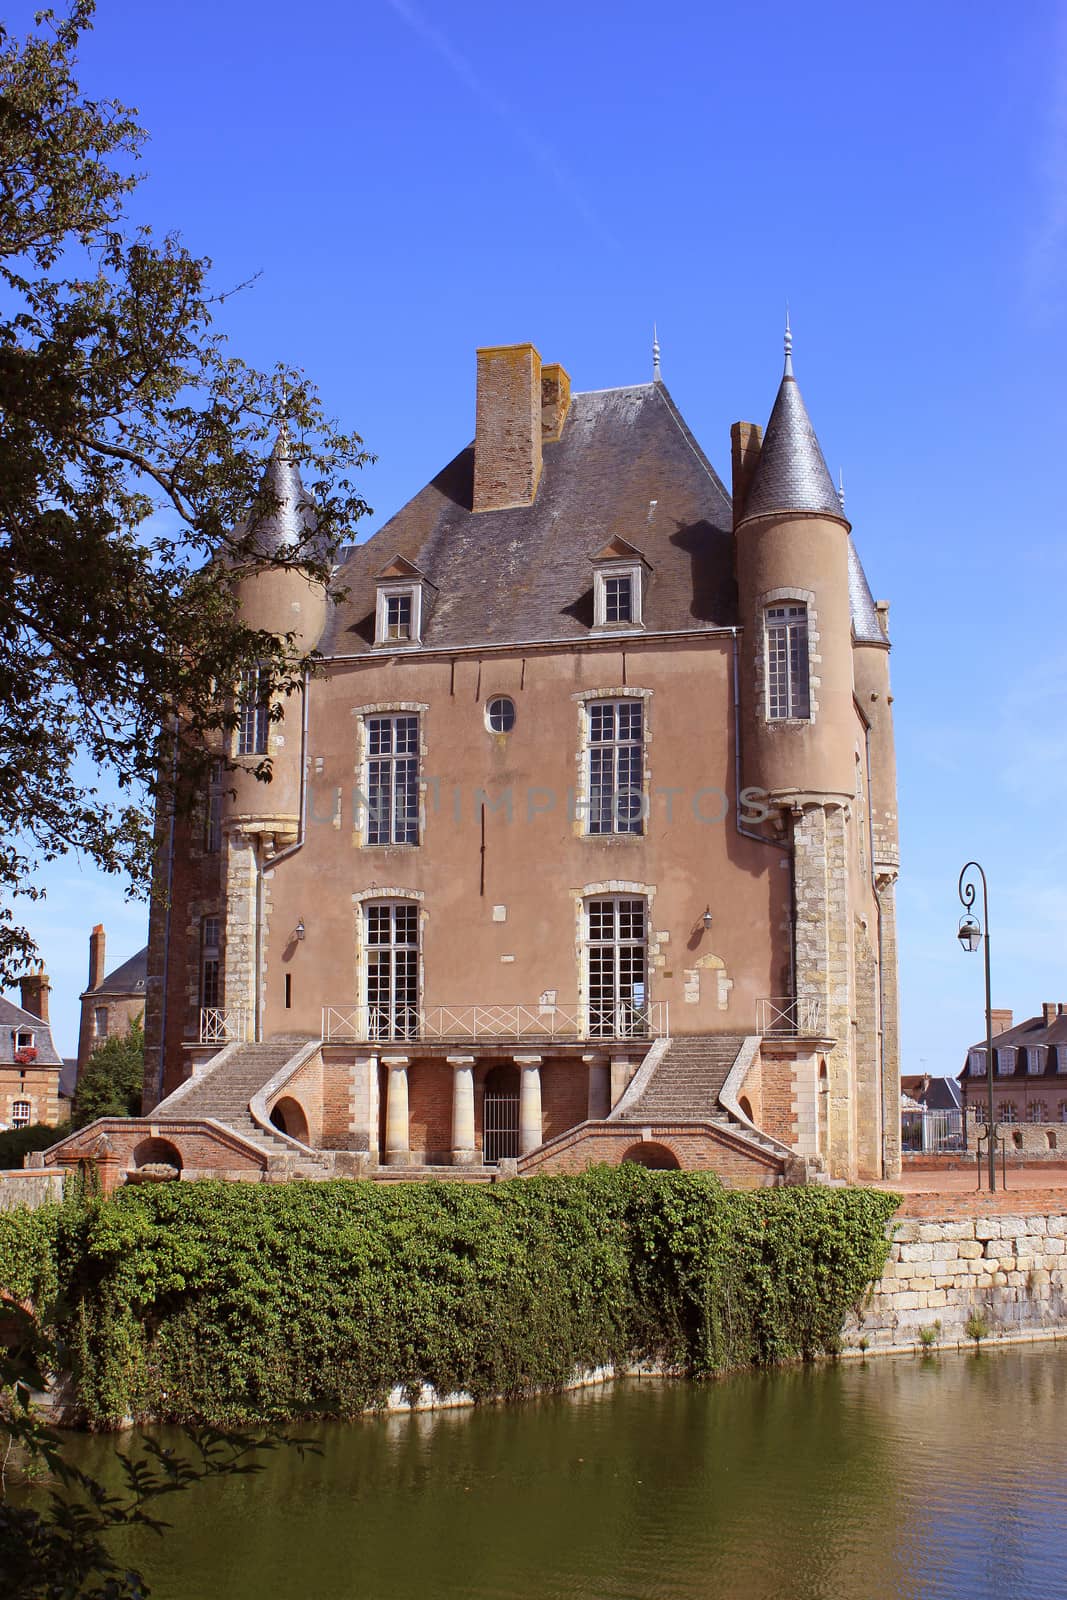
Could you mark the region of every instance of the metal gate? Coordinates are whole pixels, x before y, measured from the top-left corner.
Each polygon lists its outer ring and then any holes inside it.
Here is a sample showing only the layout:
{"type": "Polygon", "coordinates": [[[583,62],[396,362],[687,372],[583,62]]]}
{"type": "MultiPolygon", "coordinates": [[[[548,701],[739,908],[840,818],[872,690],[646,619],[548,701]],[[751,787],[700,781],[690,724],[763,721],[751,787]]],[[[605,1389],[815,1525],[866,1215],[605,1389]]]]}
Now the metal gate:
{"type": "Polygon", "coordinates": [[[483,1143],[483,1159],[486,1164],[496,1164],[502,1159],[515,1159],[519,1153],[519,1096],[515,1094],[486,1092],[484,1098],[483,1143]]]}

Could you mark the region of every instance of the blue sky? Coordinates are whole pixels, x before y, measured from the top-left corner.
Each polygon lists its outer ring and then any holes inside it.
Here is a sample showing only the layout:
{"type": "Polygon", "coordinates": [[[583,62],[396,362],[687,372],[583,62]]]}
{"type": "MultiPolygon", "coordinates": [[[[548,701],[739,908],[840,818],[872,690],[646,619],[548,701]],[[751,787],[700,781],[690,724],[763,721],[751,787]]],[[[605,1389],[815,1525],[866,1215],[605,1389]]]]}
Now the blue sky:
{"type": "MultiPolygon", "coordinates": [[[[951,1070],[981,1028],[981,963],[956,948],[956,875],[968,855],[984,860],[993,890],[994,1002],[1031,1015],[1045,999],[1067,999],[1067,845],[1061,825],[1067,784],[1064,478],[1067,375],[1067,7],[1044,0],[1009,8],[982,0],[881,4],[589,3],[516,8],[464,0],[325,0],[305,10],[267,0],[185,0],[181,8],[104,0],[82,56],[85,86],[136,105],[151,136],[135,213],[213,257],[220,288],[262,275],[222,310],[235,351],[257,364],[290,359],[317,379],[331,408],[380,456],[364,484],[378,526],[472,435],[475,346],[532,339],[582,390],[650,377],[651,322],[658,321],[665,380],[721,475],[728,476],[730,422],[766,419],[779,381],[783,303],[791,303],[798,376],[832,471],[844,470],[849,516],[876,595],[891,599],[903,852],[900,900],[904,1070],[951,1070]]],[[[124,905],[121,887],[68,860],[48,872],[49,901],[28,909],[54,981],[59,1043],[72,1050],[90,924],[105,921],[115,963],[144,942],[145,910],[124,905]]],[[[7,19],[28,27],[31,7],[17,0],[7,19]]]]}

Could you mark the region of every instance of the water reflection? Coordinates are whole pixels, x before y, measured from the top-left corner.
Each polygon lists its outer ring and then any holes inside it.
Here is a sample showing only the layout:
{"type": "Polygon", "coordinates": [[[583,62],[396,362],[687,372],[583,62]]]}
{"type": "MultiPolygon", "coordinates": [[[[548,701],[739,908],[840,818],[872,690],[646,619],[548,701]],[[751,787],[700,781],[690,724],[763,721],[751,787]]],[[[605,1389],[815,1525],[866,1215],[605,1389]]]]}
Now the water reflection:
{"type": "MultiPolygon", "coordinates": [[[[173,1503],[174,1530],[161,1546],[144,1534],[129,1539],[128,1555],[146,1569],[157,1600],[307,1596],[325,1600],[678,1600],[1051,1600],[1067,1595],[1066,1349],[1034,1347],[973,1357],[952,1355],[741,1376],[700,1388],[679,1383],[638,1383],[505,1408],[425,1414],[316,1427],[322,1458],[279,1455],[262,1475],[195,1490],[173,1503]]],[[[109,1448],[102,1440],[81,1442],[81,1458],[98,1469],[109,1448]]]]}

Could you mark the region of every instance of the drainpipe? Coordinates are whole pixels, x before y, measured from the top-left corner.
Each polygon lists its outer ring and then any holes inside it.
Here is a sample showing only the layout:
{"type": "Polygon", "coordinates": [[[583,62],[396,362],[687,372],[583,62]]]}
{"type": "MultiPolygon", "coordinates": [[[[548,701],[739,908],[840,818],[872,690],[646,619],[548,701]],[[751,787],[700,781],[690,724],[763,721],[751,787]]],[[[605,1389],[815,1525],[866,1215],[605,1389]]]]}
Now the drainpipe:
{"type": "Polygon", "coordinates": [[[176,718],[173,729],[174,743],[172,763],[172,789],[167,854],[166,900],[163,959],[161,979],[162,992],[160,1014],[160,1039],[156,1089],[157,1104],[162,1098],[165,1069],[165,1060],[167,1029],[171,908],[174,868],[175,828],[175,812],[174,795],[176,790],[178,767],[178,737],[179,725],[176,718]]]}

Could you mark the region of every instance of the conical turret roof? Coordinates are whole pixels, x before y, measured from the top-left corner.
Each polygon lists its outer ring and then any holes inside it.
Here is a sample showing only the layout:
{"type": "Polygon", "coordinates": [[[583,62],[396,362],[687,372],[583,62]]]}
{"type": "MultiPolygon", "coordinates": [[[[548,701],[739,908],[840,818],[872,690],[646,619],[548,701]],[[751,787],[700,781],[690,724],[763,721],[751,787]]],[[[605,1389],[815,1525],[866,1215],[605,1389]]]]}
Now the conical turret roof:
{"type": "Polygon", "coordinates": [[[254,522],[250,519],[242,526],[242,536],[251,533],[256,554],[269,558],[298,550],[310,559],[316,559],[322,554],[313,536],[318,526],[314,506],[303,486],[297,464],[291,459],[288,429],[283,423],[263,475],[260,492],[269,507],[254,522]]]}
{"type": "Polygon", "coordinates": [[[759,457],[746,494],[743,514],[745,518],[770,513],[795,511],[842,516],[840,501],[793,372],[790,335],[787,324],[785,371],[768,424],[759,457]]]}
{"type": "Polygon", "coordinates": [[[868,581],[851,533],[848,537],[848,570],[851,619],[854,636],[859,642],[883,644],[887,642],[868,581]]]}

